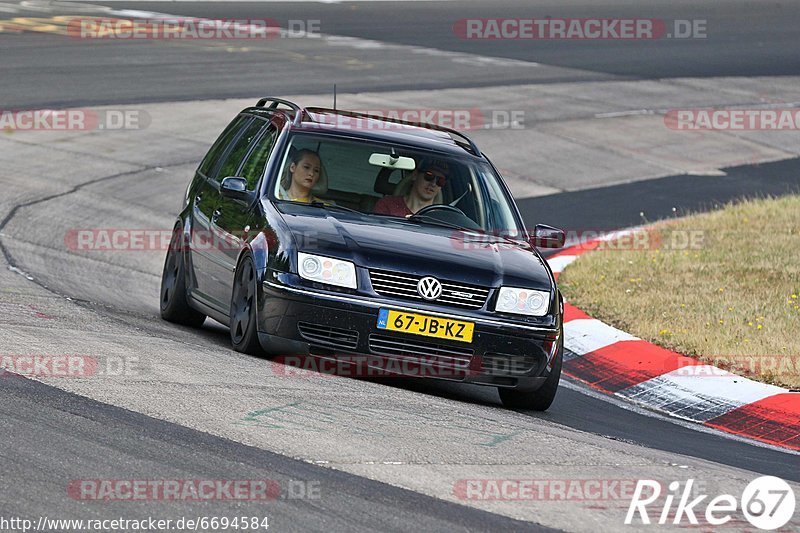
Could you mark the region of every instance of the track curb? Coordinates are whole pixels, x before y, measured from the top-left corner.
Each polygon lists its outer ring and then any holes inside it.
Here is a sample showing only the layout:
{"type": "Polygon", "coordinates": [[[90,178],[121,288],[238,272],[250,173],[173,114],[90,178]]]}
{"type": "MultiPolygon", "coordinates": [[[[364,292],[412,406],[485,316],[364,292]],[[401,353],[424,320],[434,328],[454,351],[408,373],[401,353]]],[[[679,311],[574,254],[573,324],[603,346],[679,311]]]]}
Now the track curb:
{"type": "MultiPolygon", "coordinates": [[[[564,308],[565,356],[563,370],[565,374],[601,391],[669,415],[772,445],[800,451],[800,393],[748,379],[642,340],[592,317],[565,301],[564,308]]],[[[595,249],[603,242],[632,233],[636,228],[610,233],[594,240],[567,248],[547,258],[556,279],[563,270],[582,255],[595,249]]]]}

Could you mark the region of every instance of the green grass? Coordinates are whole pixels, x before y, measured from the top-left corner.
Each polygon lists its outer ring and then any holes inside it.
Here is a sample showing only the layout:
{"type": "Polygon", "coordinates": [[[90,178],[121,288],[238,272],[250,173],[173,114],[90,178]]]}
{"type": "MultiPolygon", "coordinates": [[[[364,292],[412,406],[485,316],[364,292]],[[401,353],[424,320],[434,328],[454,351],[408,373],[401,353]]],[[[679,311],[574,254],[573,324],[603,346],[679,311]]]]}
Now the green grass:
{"type": "Polygon", "coordinates": [[[559,278],[559,286],[568,300],[591,315],[639,337],[667,348],[717,365],[762,381],[800,389],[800,195],[730,203],[721,210],[655,224],[634,247],[611,242],[607,249],[586,254],[566,269],[559,278]],[[684,245],[692,237],[695,245],[684,245]]]}

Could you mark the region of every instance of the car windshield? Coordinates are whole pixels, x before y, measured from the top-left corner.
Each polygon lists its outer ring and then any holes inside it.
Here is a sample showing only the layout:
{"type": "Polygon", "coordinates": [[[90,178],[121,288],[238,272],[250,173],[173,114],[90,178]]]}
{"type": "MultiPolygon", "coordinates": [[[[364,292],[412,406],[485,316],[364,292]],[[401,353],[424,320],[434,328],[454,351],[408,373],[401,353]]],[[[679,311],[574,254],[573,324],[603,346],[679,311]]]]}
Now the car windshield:
{"type": "Polygon", "coordinates": [[[295,133],[290,139],[277,179],[271,186],[272,200],[313,203],[347,208],[369,216],[383,216],[410,217],[422,223],[444,223],[509,238],[521,238],[523,234],[516,219],[514,211],[494,169],[485,161],[401,147],[379,142],[333,138],[329,136],[295,133]]]}

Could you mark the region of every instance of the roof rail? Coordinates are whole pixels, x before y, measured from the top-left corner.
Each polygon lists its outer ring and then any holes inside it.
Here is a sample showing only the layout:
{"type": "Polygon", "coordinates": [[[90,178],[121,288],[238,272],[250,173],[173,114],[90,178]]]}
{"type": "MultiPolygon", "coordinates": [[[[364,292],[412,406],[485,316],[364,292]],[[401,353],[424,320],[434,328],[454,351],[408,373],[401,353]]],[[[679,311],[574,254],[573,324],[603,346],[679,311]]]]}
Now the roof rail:
{"type": "Polygon", "coordinates": [[[433,124],[422,122],[416,122],[352,111],[348,111],[319,107],[309,107],[301,110],[298,114],[302,122],[302,116],[312,112],[319,112],[330,113],[358,118],[367,118],[401,124],[419,127],[445,132],[458,137],[464,140],[474,155],[480,157],[482,153],[473,140],[465,134],[453,129],[433,124]]]}
{"type": "Polygon", "coordinates": [[[295,115],[293,119],[293,125],[298,125],[302,122],[302,118],[305,110],[295,103],[288,100],[274,97],[265,97],[258,100],[255,107],[264,107],[268,103],[267,109],[277,109],[280,104],[285,105],[295,112],[295,115]]]}

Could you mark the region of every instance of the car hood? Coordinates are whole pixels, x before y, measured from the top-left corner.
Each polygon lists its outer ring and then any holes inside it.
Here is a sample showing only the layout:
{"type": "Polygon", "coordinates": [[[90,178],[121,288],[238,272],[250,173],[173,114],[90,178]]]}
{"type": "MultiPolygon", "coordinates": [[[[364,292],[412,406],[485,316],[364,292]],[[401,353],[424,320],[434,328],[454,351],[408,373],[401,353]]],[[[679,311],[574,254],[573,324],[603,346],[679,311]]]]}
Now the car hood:
{"type": "Polygon", "coordinates": [[[539,255],[529,248],[494,237],[391,217],[363,215],[295,204],[281,205],[282,216],[294,238],[298,251],[351,260],[361,267],[403,272],[419,275],[429,275],[442,279],[484,286],[514,286],[544,290],[552,290],[551,274],[539,255]]]}

